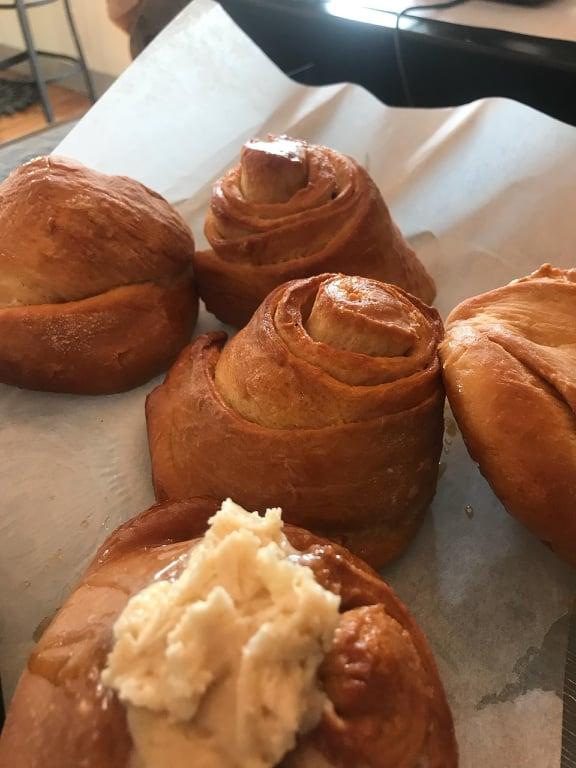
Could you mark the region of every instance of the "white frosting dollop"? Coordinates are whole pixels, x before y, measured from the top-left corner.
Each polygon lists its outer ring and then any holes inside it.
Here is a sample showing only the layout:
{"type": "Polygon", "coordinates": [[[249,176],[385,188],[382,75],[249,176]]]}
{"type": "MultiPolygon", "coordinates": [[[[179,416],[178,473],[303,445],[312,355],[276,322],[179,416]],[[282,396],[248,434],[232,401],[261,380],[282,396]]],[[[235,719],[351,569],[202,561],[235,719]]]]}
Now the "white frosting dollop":
{"type": "Polygon", "coordinates": [[[191,551],[183,573],[174,581],[156,581],[131,598],[114,626],[114,645],[101,679],[104,685],[114,688],[128,709],[128,722],[135,749],[135,764],[148,768],[190,768],[273,768],[295,745],[297,735],[315,727],[328,700],[318,684],[317,670],[331,643],[339,618],[339,598],[319,585],[310,569],[291,558],[294,552],[283,531],[280,509],[270,509],[263,516],[248,512],[228,499],[210,522],[208,533],[191,551]]]}

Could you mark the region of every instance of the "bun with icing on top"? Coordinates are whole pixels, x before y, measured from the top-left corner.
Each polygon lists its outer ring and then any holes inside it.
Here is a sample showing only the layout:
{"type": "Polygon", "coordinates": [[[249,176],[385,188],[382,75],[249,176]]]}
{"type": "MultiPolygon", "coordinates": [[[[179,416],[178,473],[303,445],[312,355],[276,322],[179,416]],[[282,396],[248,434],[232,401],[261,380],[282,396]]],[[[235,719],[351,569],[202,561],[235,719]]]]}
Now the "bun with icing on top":
{"type": "Polygon", "coordinates": [[[273,768],[457,768],[458,760],[452,717],[433,657],[425,637],[396,595],[369,567],[342,548],[292,526],[278,529],[279,518],[270,512],[262,519],[227,502],[211,522],[211,531],[203,537],[208,519],[219,507],[207,498],[158,505],[122,526],[107,539],[77,587],[39,641],[14,695],[0,743],[0,768],[128,768],[135,765],[151,768],[197,764],[214,768],[273,768]],[[240,581],[224,564],[235,566],[240,562],[254,566],[240,581]],[[268,595],[250,590],[261,581],[274,585],[268,595]],[[267,625],[250,620],[254,611],[265,610],[267,625]],[[321,649],[313,639],[322,620],[325,625],[321,649]],[[274,692],[274,710],[258,708],[274,692]],[[221,632],[233,621],[236,637],[221,632]],[[189,697],[196,690],[199,702],[189,697]]]}

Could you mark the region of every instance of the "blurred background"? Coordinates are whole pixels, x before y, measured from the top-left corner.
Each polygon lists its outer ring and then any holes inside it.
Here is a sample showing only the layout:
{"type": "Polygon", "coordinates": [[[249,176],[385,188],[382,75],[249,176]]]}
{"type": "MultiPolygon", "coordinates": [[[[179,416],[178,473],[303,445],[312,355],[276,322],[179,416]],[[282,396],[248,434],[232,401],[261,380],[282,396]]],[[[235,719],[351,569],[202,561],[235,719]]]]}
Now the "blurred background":
{"type": "MultiPolygon", "coordinates": [[[[319,84],[348,81],[363,85],[387,105],[427,107],[458,105],[485,96],[503,96],[519,100],[566,122],[576,124],[576,103],[572,97],[576,80],[576,2],[572,0],[453,0],[439,5],[431,0],[422,0],[419,11],[407,0],[221,0],[221,5],[283,71],[302,83],[319,84]]],[[[49,150],[108,87],[177,13],[187,4],[187,0],[0,0],[0,144],[5,146],[41,132],[45,146],[38,146],[36,153],[49,150]]]]}

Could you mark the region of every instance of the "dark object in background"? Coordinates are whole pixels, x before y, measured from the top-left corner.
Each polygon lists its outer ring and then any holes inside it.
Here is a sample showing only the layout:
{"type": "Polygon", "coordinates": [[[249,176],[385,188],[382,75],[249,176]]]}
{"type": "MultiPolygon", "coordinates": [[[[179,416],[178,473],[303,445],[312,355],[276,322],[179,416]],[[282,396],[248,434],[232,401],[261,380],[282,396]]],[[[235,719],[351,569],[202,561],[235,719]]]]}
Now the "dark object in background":
{"type": "Polygon", "coordinates": [[[189,4],[191,0],[144,0],[140,9],[130,37],[130,48],[133,59],[148,45],[169,22],[173,20],[180,11],[189,4]]]}
{"type": "MultiPolygon", "coordinates": [[[[465,27],[440,21],[410,18],[411,26],[401,32],[403,59],[409,80],[415,106],[424,107],[455,106],[485,97],[500,96],[515,99],[576,126],[576,102],[572,97],[576,89],[576,44],[480,28],[465,27]]],[[[374,24],[329,14],[330,5],[316,0],[219,0],[222,6],[242,28],[282,70],[303,84],[320,85],[344,81],[359,83],[388,105],[406,106],[405,93],[400,79],[394,47],[395,14],[373,11],[374,24]]]]}
{"type": "Polygon", "coordinates": [[[0,78],[0,116],[11,115],[24,110],[39,101],[39,95],[37,87],[34,83],[26,82],[22,82],[15,80],[0,78]]]}

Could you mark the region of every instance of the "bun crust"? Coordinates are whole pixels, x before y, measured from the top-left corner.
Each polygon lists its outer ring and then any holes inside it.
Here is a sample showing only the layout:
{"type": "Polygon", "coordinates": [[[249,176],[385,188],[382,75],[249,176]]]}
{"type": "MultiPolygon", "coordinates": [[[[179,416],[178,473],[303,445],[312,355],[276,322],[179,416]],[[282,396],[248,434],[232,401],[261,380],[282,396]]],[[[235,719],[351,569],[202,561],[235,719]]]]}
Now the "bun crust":
{"type": "Polygon", "coordinates": [[[445,383],[450,403],[470,453],[506,509],[571,565],[576,567],[576,367],[576,270],[562,270],[544,264],[538,271],[506,286],[463,302],[448,316],[446,338],[440,349],[445,383]]]}
{"type": "Polygon", "coordinates": [[[176,211],[160,196],[131,179],[100,174],[64,158],[39,158],[17,169],[0,186],[0,382],[33,389],[84,394],[113,393],[131,388],[164,371],[189,339],[197,317],[198,305],[191,274],[191,261],[194,250],[193,236],[176,211]]]}

